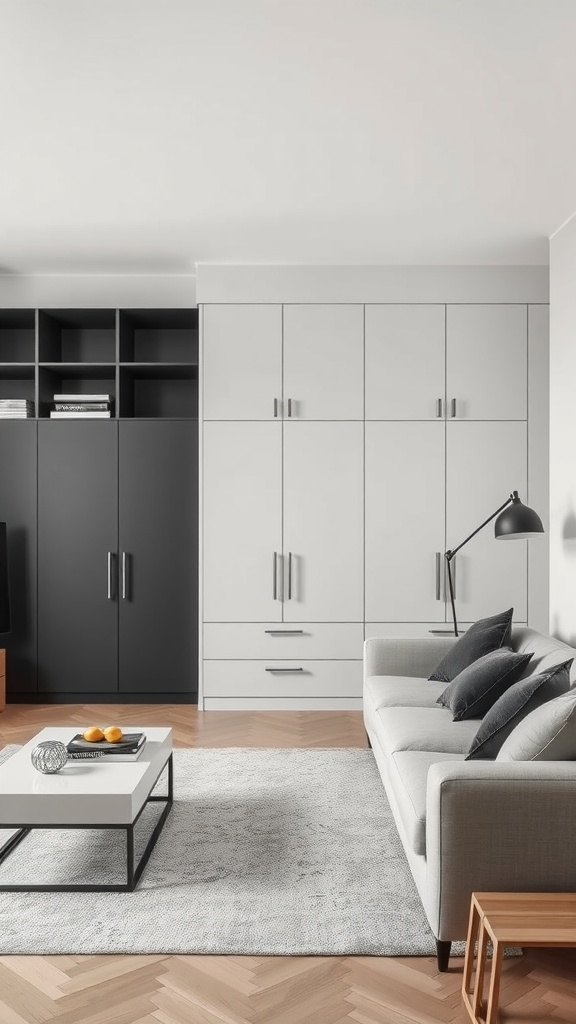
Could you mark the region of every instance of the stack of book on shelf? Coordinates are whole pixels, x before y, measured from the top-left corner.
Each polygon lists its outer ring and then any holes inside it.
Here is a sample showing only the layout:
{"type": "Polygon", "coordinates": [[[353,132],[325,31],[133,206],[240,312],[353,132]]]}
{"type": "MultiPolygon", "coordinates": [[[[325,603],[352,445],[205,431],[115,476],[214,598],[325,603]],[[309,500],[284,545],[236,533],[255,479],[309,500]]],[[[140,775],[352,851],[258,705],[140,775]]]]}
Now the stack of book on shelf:
{"type": "Polygon", "coordinates": [[[0,399],[0,418],[30,418],[35,416],[35,405],[34,401],[21,399],[0,399]]]}
{"type": "Polygon", "coordinates": [[[110,394],[54,394],[54,408],[50,413],[50,418],[110,418],[113,398],[110,394]]]}
{"type": "Polygon", "coordinates": [[[92,742],[86,741],[80,732],[72,738],[67,745],[68,757],[73,760],[99,759],[106,762],[129,762],[138,760],[145,746],[146,738],[145,733],[127,733],[123,735],[122,739],[116,742],[110,742],[105,740],[98,742],[92,742]]]}

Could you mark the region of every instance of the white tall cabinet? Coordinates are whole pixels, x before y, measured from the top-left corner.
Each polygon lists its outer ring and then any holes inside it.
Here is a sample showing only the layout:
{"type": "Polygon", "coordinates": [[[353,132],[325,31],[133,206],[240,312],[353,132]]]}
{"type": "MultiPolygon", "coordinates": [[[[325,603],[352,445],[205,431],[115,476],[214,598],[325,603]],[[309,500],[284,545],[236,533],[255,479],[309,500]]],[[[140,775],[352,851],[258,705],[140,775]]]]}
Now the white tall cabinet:
{"type": "MultiPolygon", "coordinates": [[[[450,628],[443,552],[458,543],[516,489],[525,501],[541,491],[530,470],[530,441],[543,408],[529,375],[529,346],[545,344],[540,315],[538,339],[531,343],[527,302],[275,302],[207,302],[202,308],[203,393],[202,584],[203,707],[208,708],[352,708],[360,705],[362,642],[366,636],[419,633],[450,628]]],[[[454,563],[459,621],[464,623],[513,605],[517,622],[529,622],[529,543],[496,543],[489,527],[458,555],[454,563]]]]}

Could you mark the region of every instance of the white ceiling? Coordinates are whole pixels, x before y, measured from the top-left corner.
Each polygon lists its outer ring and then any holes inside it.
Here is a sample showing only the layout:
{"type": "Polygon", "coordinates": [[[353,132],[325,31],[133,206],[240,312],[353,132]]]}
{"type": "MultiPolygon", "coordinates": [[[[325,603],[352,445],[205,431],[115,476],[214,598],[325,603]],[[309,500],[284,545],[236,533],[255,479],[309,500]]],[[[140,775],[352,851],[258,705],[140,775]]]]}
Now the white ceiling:
{"type": "Polygon", "coordinates": [[[576,0],[4,0],[0,2],[0,272],[192,272],[196,261],[311,263],[547,263],[547,237],[576,209],[576,0]]]}

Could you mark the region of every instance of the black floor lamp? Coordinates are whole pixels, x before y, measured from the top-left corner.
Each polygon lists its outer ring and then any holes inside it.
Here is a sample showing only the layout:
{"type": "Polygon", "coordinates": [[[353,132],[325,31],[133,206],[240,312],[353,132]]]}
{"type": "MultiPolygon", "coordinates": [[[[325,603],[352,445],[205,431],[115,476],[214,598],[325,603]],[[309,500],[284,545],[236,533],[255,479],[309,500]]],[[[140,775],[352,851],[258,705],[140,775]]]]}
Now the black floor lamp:
{"type": "Polygon", "coordinates": [[[521,502],[517,491],[513,491],[507,500],[483,522],[463,541],[456,548],[445,551],[449,590],[454,626],[454,635],[459,636],[458,631],[451,565],[454,556],[479,532],[490,522],[497,517],[495,524],[495,538],[505,540],[529,538],[544,533],[544,529],[540,518],[536,512],[521,502]]]}

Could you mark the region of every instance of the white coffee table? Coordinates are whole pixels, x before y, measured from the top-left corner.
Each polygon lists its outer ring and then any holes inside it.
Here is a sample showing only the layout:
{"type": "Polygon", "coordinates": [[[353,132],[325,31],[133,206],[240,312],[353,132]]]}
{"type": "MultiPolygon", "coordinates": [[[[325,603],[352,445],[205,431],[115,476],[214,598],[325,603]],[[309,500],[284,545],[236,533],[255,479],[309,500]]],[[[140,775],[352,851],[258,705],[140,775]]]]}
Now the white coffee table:
{"type": "Polygon", "coordinates": [[[57,774],[43,775],[33,767],[30,756],[34,747],[43,740],[59,740],[66,745],[79,730],[72,727],[44,729],[0,766],[0,829],[17,830],[0,849],[0,863],[17,847],[32,829],[112,829],[126,831],[127,881],[119,884],[0,885],[0,891],[133,891],[141,876],[172,806],[173,796],[172,729],[125,726],[123,732],[145,731],[147,737],[144,750],[137,761],[122,763],[106,763],[103,759],[70,761],[57,774]],[[165,805],[137,865],[134,858],[134,828],[147,803],[161,800],[165,805]],[[168,791],[166,795],[151,795],[165,766],[168,766],[168,791]]]}

